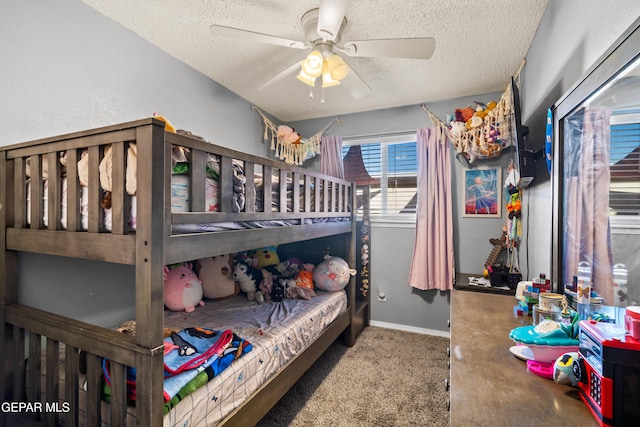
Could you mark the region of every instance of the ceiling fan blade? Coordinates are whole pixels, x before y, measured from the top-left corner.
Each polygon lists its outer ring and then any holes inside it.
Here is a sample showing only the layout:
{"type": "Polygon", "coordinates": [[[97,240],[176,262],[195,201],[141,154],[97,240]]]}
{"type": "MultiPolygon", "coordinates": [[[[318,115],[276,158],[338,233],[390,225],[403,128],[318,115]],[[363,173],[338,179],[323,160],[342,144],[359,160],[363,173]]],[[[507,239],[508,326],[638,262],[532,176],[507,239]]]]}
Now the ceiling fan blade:
{"type": "Polygon", "coordinates": [[[301,62],[300,60],[270,79],[257,88],[258,91],[263,89],[268,86],[281,80],[293,73],[300,70],[301,62]]]}
{"type": "Polygon", "coordinates": [[[435,48],[435,39],[428,37],[426,38],[412,38],[394,39],[372,40],[353,41],[345,43],[342,47],[335,46],[333,47],[349,56],[362,57],[382,57],[401,58],[428,59],[433,55],[435,48]]]}
{"type": "Polygon", "coordinates": [[[215,24],[210,26],[210,30],[212,34],[243,39],[258,42],[281,46],[298,49],[305,49],[311,46],[302,42],[271,35],[230,27],[215,24]]]}
{"type": "Polygon", "coordinates": [[[349,73],[340,81],[341,85],[349,92],[354,99],[359,99],[369,94],[372,90],[360,76],[355,73],[353,69],[350,69],[349,73]]]}
{"type": "Polygon", "coordinates": [[[334,41],[337,39],[344,20],[347,6],[347,0],[321,0],[320,2],[318,15],[317,30],[319,36],[327,40],[334,41]]]}

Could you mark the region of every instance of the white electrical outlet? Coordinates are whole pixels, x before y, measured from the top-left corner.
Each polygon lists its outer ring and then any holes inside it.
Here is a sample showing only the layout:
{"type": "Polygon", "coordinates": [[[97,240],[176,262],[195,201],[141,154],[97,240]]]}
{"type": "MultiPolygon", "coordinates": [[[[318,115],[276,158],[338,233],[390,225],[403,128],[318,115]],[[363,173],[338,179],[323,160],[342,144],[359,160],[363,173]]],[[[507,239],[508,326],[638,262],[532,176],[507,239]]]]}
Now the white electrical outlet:
{"type": "Polygon", "coordinates": [[[382,287],[383,288],[378,288],[377,295],[378,293],[378,301],[384,302],[387,299],[386,288],[382,287]]]}

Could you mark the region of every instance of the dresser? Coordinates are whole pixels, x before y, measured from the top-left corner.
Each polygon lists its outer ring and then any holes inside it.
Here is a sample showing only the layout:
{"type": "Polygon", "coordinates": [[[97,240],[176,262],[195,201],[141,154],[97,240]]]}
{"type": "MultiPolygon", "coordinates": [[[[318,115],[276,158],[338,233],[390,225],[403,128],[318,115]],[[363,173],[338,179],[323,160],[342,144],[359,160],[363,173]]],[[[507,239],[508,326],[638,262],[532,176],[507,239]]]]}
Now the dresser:
{"type": "Polygon", "coordinates": [[[484,426],[496,427],[501,426],[535,427],[544,426],[576,426],[587,427],[599,425],[579,397],[577,388],[557,384],[553,381],[528,372],[526,362],[513,356],[509,349],[515,343],[508,338],[510,330],[516,327],[531,324],[531,317],[514,317],[513,310],[516,301],[513,295],[501,295],[453,289],[451,293],[450,395],[450,411],[451,427],[484,426]]]}

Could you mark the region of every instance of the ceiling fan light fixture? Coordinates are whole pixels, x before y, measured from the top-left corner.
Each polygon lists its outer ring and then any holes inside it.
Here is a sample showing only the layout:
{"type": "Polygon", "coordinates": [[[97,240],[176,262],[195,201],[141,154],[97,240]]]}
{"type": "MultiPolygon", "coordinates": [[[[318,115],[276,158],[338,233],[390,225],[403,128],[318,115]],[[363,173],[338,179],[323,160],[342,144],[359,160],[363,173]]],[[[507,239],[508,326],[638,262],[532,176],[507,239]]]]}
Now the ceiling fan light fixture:
{"type": "Polygon", "coordinates": [[[328,61],[325,61],[323,65],[322,80],[322,86],[323,88],[335,86],[340,84],[340,81],[336,79],[332,78],[331,71],[329,68],[328,61]]]}
{"type": "Polygon", "coordinates": [[[312,77],[305,73],[304,69],[302,67],[300,71],[300,72],[297,76],[298,80],[312,87],[316,86],[315,85],[315,77],[312,77]]]}
{"type": "Polygon", "coordinates": [[[346,77],[349,72],[350,68],[339,55],[333,53],[326,61],[328,70],[332,79],[338,81],[339,81],[346,77]]]}
{"type": "Polygon", "coordinates": [[[322,54],[318,51],[314,50],[315,51],[310,52],[306,59],[302,63],[301,69],[308,77],[314,78],[319,77],[322,73],[324,58],[322,54]]]}

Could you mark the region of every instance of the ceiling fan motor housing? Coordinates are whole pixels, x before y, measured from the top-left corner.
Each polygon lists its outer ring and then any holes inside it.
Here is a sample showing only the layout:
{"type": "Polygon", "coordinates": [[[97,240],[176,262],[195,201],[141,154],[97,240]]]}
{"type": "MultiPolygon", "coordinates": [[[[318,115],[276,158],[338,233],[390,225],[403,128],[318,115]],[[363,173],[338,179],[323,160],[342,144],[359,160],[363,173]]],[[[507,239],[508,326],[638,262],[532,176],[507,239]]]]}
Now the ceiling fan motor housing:
{"type": "Polygon", "coordinates": [[[314,44],[323,40],[331,42],[335,44],[339,43],[344,29],[347,25],[347,21],[346,17],[342,16],[342,20],[338,30],[334,37],[332,34],[331,30],[325,30],[319,27],[318,23],[319,13],[319,8],[314,8],[304,14],[301,19],[301,25],[304,30],[305,37],[305,41],[314,44]]]}

